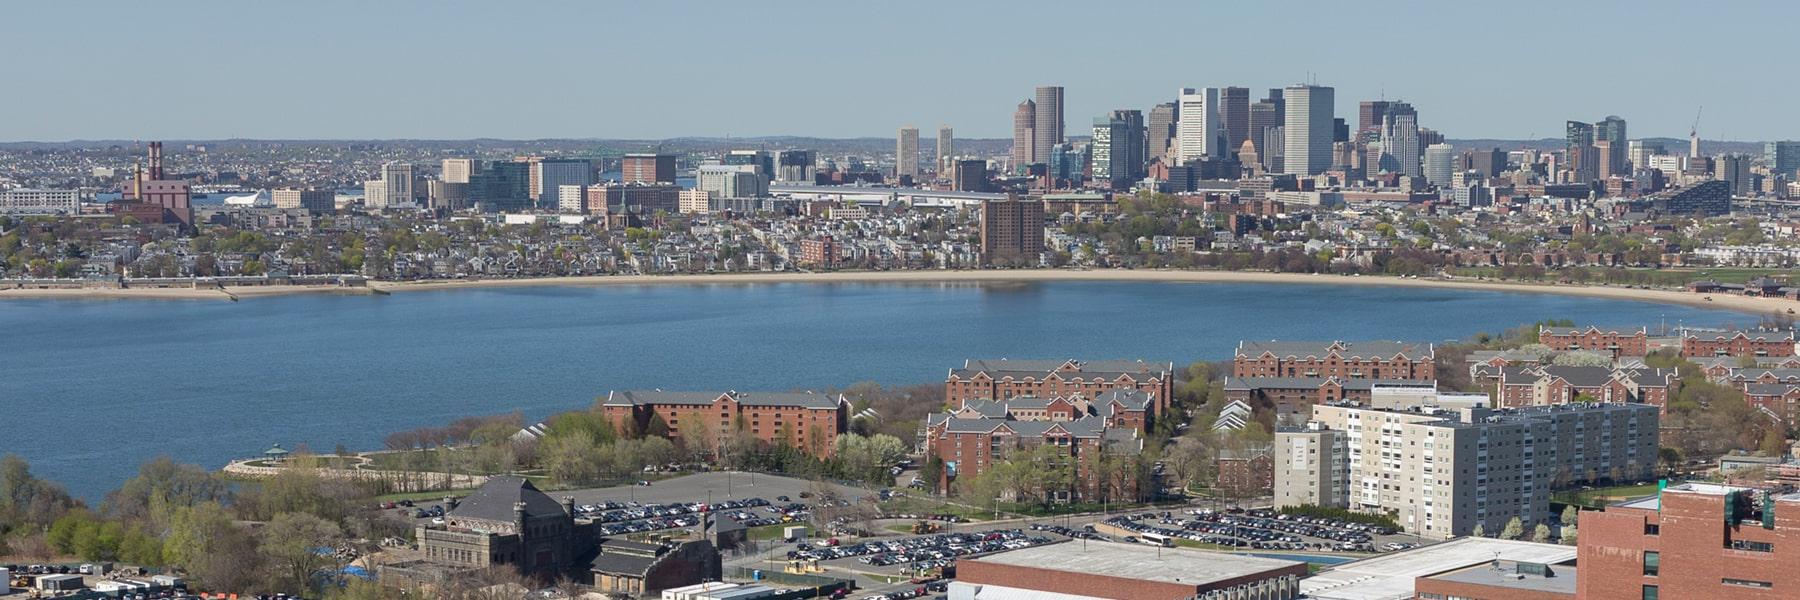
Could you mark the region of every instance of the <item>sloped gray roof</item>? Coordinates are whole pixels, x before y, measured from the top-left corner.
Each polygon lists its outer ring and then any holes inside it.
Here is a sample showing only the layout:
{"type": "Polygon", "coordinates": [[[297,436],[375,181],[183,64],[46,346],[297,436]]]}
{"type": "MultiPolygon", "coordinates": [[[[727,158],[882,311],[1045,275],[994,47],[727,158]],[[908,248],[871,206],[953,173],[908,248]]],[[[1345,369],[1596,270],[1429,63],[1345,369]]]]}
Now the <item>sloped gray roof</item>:
{"type": "Polygon", "coordinates": [[[1128,374],[1137,377],[1167,377],[1172,373],[1173,364],[1165,362],[1159,363],[1140,360],[1112,360],[1084,361],[1069,359],[966,359],[964,367],[950,371],[954,375],[966,379],[983,372],[996,379],[1010,375],[1016,379],[1027,377],[1040,379],[1060,370],[1069,363],[1074,363],[1076,369],[1070,373],[1077,373],[1084,378],[1100,376],[1110,380],[1128,374]]]}
{"type": "Polygon", "coordinates": [[[1745,393],[1752,395],[1783,395],[1794,386],[1790,384],[1776,383],[1771,384],[1759,383],[1752,383],[1745,386],[1745,393]]]}
{"type": "Polygon", "coordinates": [[[1133,389],[1128,390],[1120,389],[1113,389],[1098,394],[1092,404],[1097,407],[1105,414],[1110,415],[1114,401],[1128,410],[1146,410],[1153,399],[1150,394],[1141,390],[1133,389]]]}
{"type": "Polygon", "coordinates": [[[1699,334],[1689,333],[1687,337],[1704,341],[1726,341],[1742,336],[1753,341],[1793,341],[1794,337],[1791,331],[1774,332],[1762,331],[1732,331],[1728,332],[1701,333],[1699,334]]]}
{"type": "Polygon", "coordinates": [[[1800,379],[1800,369],[1774,368],[1738,368],[1732,370],[1729,377],[1734,380],[1750,380],[1759,379],[1765,376],[1771,376],[1781,380],[1786,380],[1792,378],[1800,379]]]}
{"type": "Polygon", "coordinates": [[[1420,385],[1433,382],[1414,380],[1384,379],[1341,379],[1333,377],[1231,377],[1226,380],[1224,389],[1231,390],[1283,389],[1315,389],[1324,385],[1329,381],[1334,381],[1345,390],[1369,390],[1378,385],[1420,385]]]}
{"type": "Polygon", "coordinates": [[[515,517],[515,505],[521,502],[525,504],[527,517],[566,515],[563,506],[523,478],[512,476],[497,476],[489,479],[448,513],[455,517],[512,523],[515,517]]]}
{"type": "Polygon", "coordinates": [[[1323,357],[1332,354],[1334,346],[1341,349],[1336,350],[1339,356],[1367,358],[1391,358],[1400,354],[1413,359],[1429,358],[1435,356],[1432,344],[1418,344],[1400,341],[1380,340],[1357,342],[1327,341],[1288,341],[1274,340],[1264,341],[1244,340],[1238,345],[1237,356],[1256,358],[1266,353],[1279,357],[1323,357]]]}
{"type": "Polygon", "coordinates": [[[710,405],[721,396],[729,395],[737,402],[746,406],[781,406],[817,409],[833,409],[839,405],[837,397],[810,392],[767,392],[701,391],[625,390],[613,392],[603,404],[607,406],[656,405],[710,405]]]}
{"type": "Polygon", "coordinates": [[[1552,366],[1540,367],[1545,375],[1561,378],[1578,387],[1601,387],[1612,381],[1614,371],[1608,367],[1586,366],[1552,366]]]}

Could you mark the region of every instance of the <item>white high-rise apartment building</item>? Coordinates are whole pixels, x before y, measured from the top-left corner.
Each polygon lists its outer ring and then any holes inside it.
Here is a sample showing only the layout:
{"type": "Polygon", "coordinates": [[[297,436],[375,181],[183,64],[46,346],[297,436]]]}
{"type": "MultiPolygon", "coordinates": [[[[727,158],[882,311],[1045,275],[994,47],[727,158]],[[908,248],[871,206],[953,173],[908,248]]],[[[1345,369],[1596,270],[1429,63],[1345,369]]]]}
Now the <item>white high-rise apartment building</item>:
{"type": "Polygon", "coordinates": [[[407,163],[391,162],[383,165],[382,169],[383,195],[381,208],[416,208],[414,188],[415,176],[413,165],[407,163]]]}
{"type": "Polygon", "coordinates": [[[1283,163],[1282,172],[1304,176],[1316,175],[1330,168],[1332,159],[1334,104],[1334,88],[1314,85],[1294,85],[1284,88],[1285,107],[1284,124],[1283,163]]]}
{"type": "Polygon", "coordinates": [[[587,210],[588,185],[562,185],[556,188],[557,206],[559,212],[566,214],[586,214],[587,210]]]}
{"type": "Polygon", "coordinates": [[[468,183],[471,175],[475,174],[479,168],[475,159],[465,158],[458,159],[442,159],[441,180],[450,183],[468,183]]]}
{"type": "Polygon", "coordinates": [[[365,209],[378,211],[388,208],[388,195],[385,181],[380,179],[365,181],[363,185],[363,204],[365,209]]]}
{"type": "Polygon", "coordinates": [[[1210,87],[1198,90],[1191,88],[1180,88],[1177,113],[1179,117],[1177,124],[1177,165],[1204,158],[1217,158],[1225,155],[1222,121],[1218,109],[1219,89],[1210,87]]]}
{"type": "Polygon", "coordinates": [[[1279,430],[1275,437],[1274,505],[1317,504],[1392,515],[1408,533],[1441,539],[1470,534],[1479,525],[1491,536],[1516,517],[1528,528],[1548,519],[1551,490],[1599,480],[1628,481],[1650,478],[1658,461],[1658,407],[1631,403],[1573,403],[1508,409],[1430,407],[1378,409],[1346,404],[1315,405],[1306,428],[1279,430]]]}

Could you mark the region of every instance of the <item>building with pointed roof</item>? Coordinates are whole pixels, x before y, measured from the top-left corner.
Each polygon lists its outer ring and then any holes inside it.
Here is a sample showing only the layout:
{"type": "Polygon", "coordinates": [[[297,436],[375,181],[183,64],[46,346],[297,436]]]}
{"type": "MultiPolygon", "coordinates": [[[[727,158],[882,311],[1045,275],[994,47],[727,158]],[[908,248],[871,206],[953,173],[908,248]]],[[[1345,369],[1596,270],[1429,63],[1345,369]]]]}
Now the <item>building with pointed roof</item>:
{"type": "Polygon", "coordinates": [[[1109,390],[1137,390],[1149,396],[1149,417],[1166,412],[1172,402],[1175,374],[1173,362],[1156,363],[1139,360],[1084,361],[1075,359],[1055,360],[967,359],[963,367],[950,369],[945,382],[946,406],[957,406],[965,400],[1003,401],[1022,397],[1080,399],[1094,400],[1109,390]]]}
{"type": "Polygon", "coordinates": [[[612,392],[600,404],[601,412],[621,431],[651,431],[653,421],[660,420],[669,436],[677,433],[683,422],[699,419],[722,438],[740,427],[768,444],[787,444],[816,456],[827,457],[833,453],[836,437],[848,431],[849,405],[845,397],[809,392],[775,392],[626,390],[612,392]]]}
{"type": "Polygon", "coordinates": [[[1240,343],[1235,353],[1232,376],[1237,377],[1334,377],[1347,380],[1356,379],[1436,380],[1434,347],[1430,344],[1380,340],[1363,342],[1257,341],[1246,340],[1240,343]]]}
{"type": "MultiPolygon", "coordinates": [[[[1047,445],[1064,450],[1074,473],[1071,489],[1053,492],[1054,499],[1061,501],[1097,501],[1103,484],[1095,467],[1098,458],[1105,454],[1134,456],[1144,449],[1138,421],[1133,421],[1120,406],[1130,394],[1118,390],[1106,404],[1079,405],[1060,398],[1046,403],[1034,398],[1023,399],[1016,414],[1010,404],[979,400],[966,401],[956,410],[926,416],[923,445],[929,458],[942,464],[935,488],[949,494],[957,480],[975,477],[1015,452],[1030,451],[1047,445]]],[[[1137,414],[1145,412],[1140,404],[1137,414]]]]}

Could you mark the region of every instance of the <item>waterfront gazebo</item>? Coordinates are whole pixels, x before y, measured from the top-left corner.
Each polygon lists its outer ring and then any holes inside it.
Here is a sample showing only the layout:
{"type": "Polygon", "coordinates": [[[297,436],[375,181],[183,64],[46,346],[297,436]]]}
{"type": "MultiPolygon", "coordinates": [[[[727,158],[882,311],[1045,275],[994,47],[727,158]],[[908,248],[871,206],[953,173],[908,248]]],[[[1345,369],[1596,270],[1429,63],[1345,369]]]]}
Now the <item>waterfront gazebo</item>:
{"type": "Polygon", "coordinates": [[[261,454],[265,460],[276,461],[284,460],[290,455],[290,451],[285,449],[279,444],[275,444],[261,454]]]}

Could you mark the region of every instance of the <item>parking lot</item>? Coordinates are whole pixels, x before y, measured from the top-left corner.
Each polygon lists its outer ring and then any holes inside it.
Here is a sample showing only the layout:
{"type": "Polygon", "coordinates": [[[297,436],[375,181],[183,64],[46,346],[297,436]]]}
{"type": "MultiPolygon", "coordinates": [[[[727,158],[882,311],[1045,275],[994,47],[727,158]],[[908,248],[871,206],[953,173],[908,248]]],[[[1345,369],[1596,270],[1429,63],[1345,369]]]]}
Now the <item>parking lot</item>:
{"type": "Polygon", "coordinates": [[[1401,535],[1389,528],[1343,521],[1338,519],[1284,515],[1268,510],[1256,510],[1225,512],[1197,509],[1180,512],[1169,511],[1118,515],[1105,520],[1107,524],[1140,534],[1151,534],[1151,541],[1159,537],[1192,541],[1241,550],[1288,550],[1322,552],[1348,552],[1365,553],[1406,549],[1417,545],[1417,540],[1408,535],[1401,535]]]}

